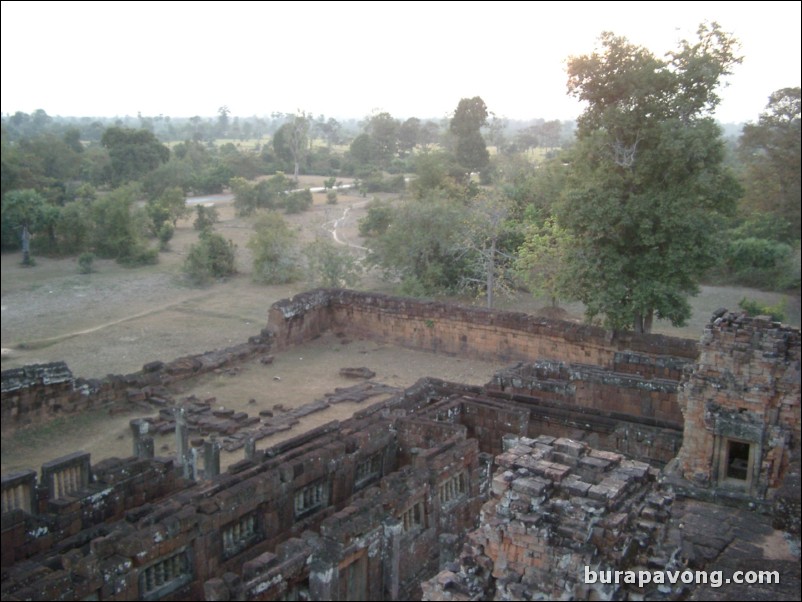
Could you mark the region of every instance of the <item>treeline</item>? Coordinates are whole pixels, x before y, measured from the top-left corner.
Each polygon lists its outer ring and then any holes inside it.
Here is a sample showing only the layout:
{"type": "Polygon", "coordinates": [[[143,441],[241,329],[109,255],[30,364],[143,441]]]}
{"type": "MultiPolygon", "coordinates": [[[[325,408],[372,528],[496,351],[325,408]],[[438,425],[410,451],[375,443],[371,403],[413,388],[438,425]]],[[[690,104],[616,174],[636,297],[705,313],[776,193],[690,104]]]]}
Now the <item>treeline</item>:
{"type": "MultiPolygon", "coordinates": [[[[588,106],[575,124],[554,121],[512,122],[493,115],[480,97],[461,99],[450,118],[442,120],[398,119],[383,111],[356,123],[300,113],[261,119],[233,119],[225,106],[214,119],[171,120],[139,117],[137,124],[115,123],[102,127],[50,118],[43,112],[4,118],[2,143],[3,249],[19,248],[23,226],[41,253],[95,252],[132,264],[154,260],[155,248],[167,246],[175,221],[186,213],[185,196],[232,190],[239,215],[255,215],[252,247],[255,279],[268,283],[298,278],[303,265],[316,266],[327,284],[352,283],[361,266],[322,241],[311,250],[299,250],[278,211],[293,213],[310,208],[311,193],[295,190],[299,174],[327,176],[330,202],[337,203],[336,179],[350,176],[363,194],[396,193],[401,200],[374,200],[359,227],[369,249],[367,260],[410,295],[482,294],[490,306],[496,293],[525,287],[550,299],[583,301],[590,317],[616,329],[650,330],[656,317],[681,325],[689,315],[688,298],[703,280],[798,292],[800,280],[800,89],[791,87],[773,92],[765,110],[736,137],[725,139],[710,115],[718,102],[716,87],[740,60],[734,53],[734,40],[715,26],[700,26],[698,41],[684,41],[664,59],[611,34],[603,35],[599,52],[568,60],[568,89],[588,106]]],[[[233,249],[215,236],[209,218],[195,251],[200,281],[224,275],[233,249]]]]}
{"type": "MultiPolygon", "coordinates": [[[[19,112],[2,120],[2,250],[18,250],[22,244],[22,229],[27,230],[35,252],[56,255],[91,251],[130,264],[155,261],[154,252],[142,253],[150,238],[168,239],[170,229],[163,226],[181,216],[179,196],[214,194],[229,188],[236,193],[239,211],[245,215],[257,208],[283,208],[292,213],[311,206],[310,194],[282,195],[294,186],[294,179],[276,176],[269,181],[254,182],[260,176],[288,173],[360,178],[361,188],[367,192],[398,192],[404,188],[404,174],[416,172],[417,153],[452,147],[454,137],[446,125],[414,118],[399,120],[386,113],[374,114],[360,123],[353,121],[343,123],[323,116],[275,114],[272,118],[232,119],[224,106],[216,119],[179,119],[143,117],[107,120],[50,117],[41,109],[30,115],[19,112]],[[109,229],[100,217],[107,203],[119,203],[119,216],[130,214],[130,223],[120,224],[118,229],[127,231],[124,241],[109,245],[99,240],[109,229]],[[147,201],[145,209],[136,205],[135,200],[147,201]],[[187,139],[175,141],[182,133],[187,139]]],[[[488,132],[508,153],[517,147],[554,146],[564,128],[560,123],[539,121],[517,123],[503,130],[497,122],[488,132]],[[516,125],[521,133],[508,142],[504,135],[516,125]]]]}

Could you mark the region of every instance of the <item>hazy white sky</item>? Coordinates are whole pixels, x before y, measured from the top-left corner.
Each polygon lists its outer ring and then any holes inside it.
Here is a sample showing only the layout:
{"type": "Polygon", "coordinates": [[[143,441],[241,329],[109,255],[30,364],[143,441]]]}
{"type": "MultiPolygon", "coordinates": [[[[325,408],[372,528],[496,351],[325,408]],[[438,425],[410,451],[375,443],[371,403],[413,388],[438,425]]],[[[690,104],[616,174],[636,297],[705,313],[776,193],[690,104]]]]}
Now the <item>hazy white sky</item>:
{"type": "Polygon", "coordinates": [[[236,117],[302,110],[327,116],[360,118],[380,109],[398,117],[442,117],[454,111],[461,97],[481,96],[494,114],[511,118],[575,119],[582,107],[566,95],[565,58],[593,51],[600,33],[607,29],[662,56],[683,38],[692,38],[700,21],[715,20],[740,40],[744,61],[730,78],[716,117],[722,122],[756,120],[774,89],[801,85],[800,1],[782,2],[125,2],[38,2],[2,1],[2,114],[43,109],[50,115],[75,116],[169,115],[174,116],[212,116],[225,104],[236,117]]]}

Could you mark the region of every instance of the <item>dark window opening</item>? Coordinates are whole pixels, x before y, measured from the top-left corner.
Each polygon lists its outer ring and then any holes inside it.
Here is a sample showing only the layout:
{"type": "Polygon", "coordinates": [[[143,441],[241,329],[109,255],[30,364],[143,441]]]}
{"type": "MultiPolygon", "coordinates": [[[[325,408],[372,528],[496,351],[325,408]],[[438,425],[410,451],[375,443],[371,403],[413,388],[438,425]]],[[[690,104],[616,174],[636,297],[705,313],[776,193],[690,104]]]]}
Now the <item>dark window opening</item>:
{"type": "Polygon", "coordinates": [[[728,462],[726,476],[729,478],[747,481],[748,472],[750,444],[736,441],[728,441],[728,462]]]}

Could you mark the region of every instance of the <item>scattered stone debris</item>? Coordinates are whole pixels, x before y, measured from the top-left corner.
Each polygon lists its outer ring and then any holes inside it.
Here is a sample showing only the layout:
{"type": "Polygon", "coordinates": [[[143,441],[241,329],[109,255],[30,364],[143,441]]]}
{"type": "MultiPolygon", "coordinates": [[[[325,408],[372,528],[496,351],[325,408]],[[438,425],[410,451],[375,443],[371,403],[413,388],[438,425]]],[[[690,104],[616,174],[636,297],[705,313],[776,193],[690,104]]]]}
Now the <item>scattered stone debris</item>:
{"type": "MultiPolygon", "coordinates": [[[[186,420],[188,431],[205,436],[216,435],[222,449],[231,452],[242,448],[248,440],[258,441],[280,432],[287,431],[298,425],[302,418],[327,409],[331,405],[349,401],[359,403],[380,396],[388,396],[398,392],[397,388],[373,382],[365,382],[351,387],[335,389],[333,393],[328,393],[321,399],[293,408],[287,408],[282,404],[275,404],[272,410],[266,409],[258,411],[258,416],[251,416],[245,412],[238,412],[220,405],[216,396],[201,400],[195,395],[186,396],[182,405],[186,412],[186,420]]],[[[162,408],[156,418],[145,418],[150,425],[149,429],[156,434],[167,434],[175,432],[176,426],[174,408],[162,408]]],[[[257,400],[251,399],[249,404],[255,404],[257,400]]],[[[201,444],[196,445],[193,438],[193,446],[198,448],[201,444]]]]}
{"type": "Polygon", "coordinates": [[[353,402],[360,403],[370,398],[382,395],[390,395],[398,392],[397,388],[374,382],[366,382],[351,387],[343,388],[335,388],[334,392],[325,395],[326,402],[330,404],[335,404],[348,401],[353,402]]]}
{"type": "Polygon", "coordinates": [[[348,378],[357,379],[359,378],[368,379],[375,377],[376,373],[366,367],[362,367],[354,368],[347,367],[345,368],[341,368],[339,372],[341,376],[348,378]]]}

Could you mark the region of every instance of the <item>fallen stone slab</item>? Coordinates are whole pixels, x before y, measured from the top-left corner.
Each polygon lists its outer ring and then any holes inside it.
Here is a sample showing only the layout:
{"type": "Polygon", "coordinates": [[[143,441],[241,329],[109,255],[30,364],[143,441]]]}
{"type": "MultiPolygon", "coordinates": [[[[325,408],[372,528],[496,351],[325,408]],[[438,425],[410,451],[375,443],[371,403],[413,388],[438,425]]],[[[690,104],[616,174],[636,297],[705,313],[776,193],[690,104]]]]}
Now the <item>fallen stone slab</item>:
{"type": "Polygon", "coordinates": [[[356,368],[340,368],[340,375],[349,378],[358,378],[369,379],[374,377],[376,373],[366,367],[360,367],[356,368]]]}

